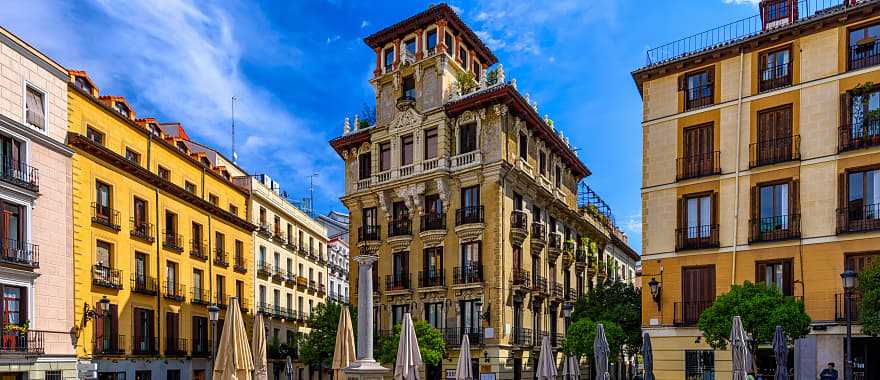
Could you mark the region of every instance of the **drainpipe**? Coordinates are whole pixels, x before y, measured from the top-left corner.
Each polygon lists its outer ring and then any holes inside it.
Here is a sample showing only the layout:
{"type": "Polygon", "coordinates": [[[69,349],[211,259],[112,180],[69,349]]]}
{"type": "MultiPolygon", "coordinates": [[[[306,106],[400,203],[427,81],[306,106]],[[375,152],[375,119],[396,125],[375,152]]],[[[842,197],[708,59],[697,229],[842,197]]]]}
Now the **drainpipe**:
{"type": "MultiPolygon", "coordinates": [[[[496,288],[503,293],[504,285],[504,279],[505,257],[504,253],[505,243],[505,233],[501,227],[499,241],[501,245],[501,275],[500,273],[501,280],[496,288]]],[[[500,226],[504,227],[505,204],[504,200],[506,184],[506,178],[512,169],[513,168],[507,170],[501,178],[501,189],[502,193],[500,199],[500,226]]],[[[504,114],[503,125],[506,137],[504,141],[504,158],[507,159],[509,152],[509,111],[504,114]]],[[[500,314],[500,325],[499,327],[503,329],[505,318],[503,303],[499,306],[500,314]]]]}
{"type": "Polygon", "coordinates": [[[741,116],[742,114],[743,88],[744,62],[744,51],[740,47],[740,69],[738,90],[737,107],[736,147],[735,178],[735,196],[734,215],[733,238],[731,281],[732,285],[736,284],[736,268],[737,270],[736,258],[738,243],[738,229],[739,211],[740,189],[741,132],[742,126],[741,116]]]}

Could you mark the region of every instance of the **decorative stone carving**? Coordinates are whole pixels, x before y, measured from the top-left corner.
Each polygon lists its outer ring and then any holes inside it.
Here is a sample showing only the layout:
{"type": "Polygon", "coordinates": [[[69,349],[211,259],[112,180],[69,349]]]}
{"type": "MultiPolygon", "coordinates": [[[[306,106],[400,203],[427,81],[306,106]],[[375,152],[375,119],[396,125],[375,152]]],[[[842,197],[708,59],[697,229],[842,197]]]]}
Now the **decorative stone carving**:
{"type": "Polygon", "coordinates": [[[503,104],[497,104],[493,106],[493,111],[495,116],[501,117],[508,113],[508,109],[507,105],[503,104]]]}
{"type": "Polygon", "coordinates": [[[461,114],[458,119],[458,124],[461,124],[473,121],[475,121],[475,113],[469,110],[461,114]]]}
{"type": "Polygon", "coordinates": [[[497,74],[497,82],[500,83],[504,83],[505,81],[505,73],[503,68],[503,64],[499,63],[496,70],[497,74]]]}
{"type": "Polygon", "coordinates": [[[398,72],[394,74],[393,79],[393,87],[395,92],[399,91],[400,87],[400,81],[401,81],[399,72],[398,72]]]}
{"type": "Polygon", "coordinates": [[[484,223],[468,223],[470,224],[465,224],[455,227],[455,231],[459,239],[462,243],[478,241],[482,241],[482,234],[485,228],[484,223]]]}
{"type": "Polygon", "coordinates": [[[436,180],[436,185],[439,197],[442,202],[443,208],[445,213],[448,209],[449,205],[448,199],[449,193],[448,184],[446,179],[439,176],[436,180]]]}
{"type": "Polygon", "coordinates": [[[390,220],[392,214],[388,211],[388,207],[391,203],[390,197],[387,191],[382,191],[377,194],[378,199],[378,203],[382,212],[386,215],[386,219],[390,220]]]}
{"type": "Polygon", "coordinates": [[[408,107],[408,108],[397,113],[389,125],[389,133],[396,133],[400,131],[416,128],[420,126],[424,117],[412,107],[408,107]]]}
{"type": "Polygon", "coordinates": [[[348,135],[350,132],[349,118],[347,116],[344,120],[343,131],[343,135],[348,135]]]}
{"type": "Polygon", "coordinates": [[[417,82],[420,81],[421,75],[421,65],[417,65],[415,66],[414,67],[414,77],[417,82]]]}

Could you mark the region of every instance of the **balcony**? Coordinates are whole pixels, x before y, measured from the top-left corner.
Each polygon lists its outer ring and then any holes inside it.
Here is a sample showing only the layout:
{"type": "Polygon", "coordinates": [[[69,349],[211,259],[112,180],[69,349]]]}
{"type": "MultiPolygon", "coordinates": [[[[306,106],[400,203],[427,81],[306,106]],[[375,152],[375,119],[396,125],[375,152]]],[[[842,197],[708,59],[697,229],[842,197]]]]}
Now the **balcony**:
{"type": "Polygon", "coordinates": [[[234,265],[233,267],[235,272],[243,274],[247,273],[247,264],[246,260],[243,255],[239,254],[236,254],[234,258],[234,265]]]}
{"type": "Polygon", "coordinates": [[[145,221],[139,221],[134,218],[130,218],[130,236],[135,239],[148,243],[153,243],[155,239],[152,234],[153,228],[153,224],[149,223],[145,221]]]}
{"type": "Polygon", "coordinates": [[[210,296],[207,289],[202,289],[194,287],[189,294],[191,294],[190,301],[193,304],[204,305],[208,305],[211,303],[210,296]]]}
{"type": "Polygon", "coordinates": [[[317,290],[319,294],[323,294],[326,293],[326,288],[325,284],[321,283],[318,283],[318,285],[317,290]]]}
{"type": "Polygon", "coordinates": [[[550,339],[551,347],[556,348],[558,348],[562,346],[565,340],[565,335],[561,333],[555,332],[551,332],[549,335],[550,339]]]}
{"type": "Polygon", "coordinates": [[[210,357],[212,350],[212,340],[202,339],[196,339],[192,341],[191,354],[194,357],[210,357]]]}
{"type": "Polygon", "coordinates": [[[381,227],[378,225],[365,225],[358,228],[358,242],[373,242],[380,241],[381,237],[381,227]]]}
{"type": "Polygon", "coordinates": [[[461,154],[451,157],[450,162],[450,166],[452,170],[460,170],[479,165],[481,162],[481,153],[477,150],[461,154]]]}
{"type": "Polygon", "coordinates": [[[132,344],[132,355],[158,355],[158,350],[159,345],[158,342],[158,338],[150,336],[134,336],[132,344]]]}
{"type": "Polygon", "coordinates": [[[389,229],[388,236],[391,237],[403,236],[407,236],[411,235],[411,223],[410,219],[406,218],[404,219],[394,220],[389,223],[389,229]]]}
{"type": "Polygon", "coordinates": [[[792,136],[774,139],[750,144],[750,156],[749,167],[752,168],[784,162],[791,161],[800,160],[799,146],[800,142],[799,135],[792,136]]]}
{"type": "MultiPolygon", "coordinates": [[[[867,205],[855,205],[838,209],[837,213],[838,225],[837,234],[843,233],[862,232],[877,230],[880,229],[880,204],[869,204],[867,205]]],[[[862,203],[860,202],[851,202],[854,203],[862,203]]]]}
{"type": "Polygon", "coordinates": [[[271,264],[262,261],[257,264],[257,275],[261,277],[267,277],[271,276],[274,272],[274,270],[271,264]]]}
{"type": "Polygon", "coordinates": [[[280,226],[276,226],[275,230],[272,237],[272,240],[281,245],[285,244],[287,240],[284,234],[280,229],[277,228],[280,226]]]}
{"type": "Polygon", "coordinates": [[[676,250],[704,249],[709,248],[717,248],[719,245],[719,227],[716,223],[712,225],[706,225],[680,228],[676,229],[676,250]]]}
{"type": "Polygon", "coordinates": [[[528,235],[528,217],[526,212],[521,210],[513,210],[511,213],[511,240],[514,245],[521,245],[522,243],[528,235]]]}
{"type": "Polygon", "coordinates": [[[532,253],[539,253],[546,245],[547,239],[546,230],[546,226],[541,222],[532,222],[531,243],[531,249],[532,253]]]}
{"type": "Polygon", "coordinates": [[[514,288],[520,290],[530,290],[530,273],[524,269],[514,267],[511,280],[514,288]]]}
{"type": "Polygon", "coordinates": [[[750,220],[750,242],[761,242],[793,239],[800,237],[800,214],[793,214],[753,219],[750,220]]]}
{"type": "Polygon", "coordinates": [[[229,305],[229,297],[224,294],[217,294],[215,297],[215,305],[222,309],[226,309],[229,305]]]}
{"type": "Polygon", "coordinates": [[[461,346],[462,338],[465,334],[468,336],[468,341],[471,346],[482,345],[483,331],[481,327],[466,327],[462,328],[445,328],[445,339],[448,345],[453,346],[461,346]]]}
{"type": "Polygon", "coordinates": [[[317,290],[316,280],[309,280],[308,287],[309,291],[314,292],[317,290]]]}
{"type": "Polygon", "coordinates": [[[484,223],[484,213],[483,206],[470,206],[468,207],[459,208],[456,212],[456,226],[460,226],[462,225],[469,224],[484,223]]]}
{"type": "Polygon", "coordinates": [[[108,206],[100,205],[94,202],[91,204],[92,212],[92,223],[112,230],[117,232],[121,230],[120,221],[120,215],[119,211],[113,209],[108,206]]]}
{"type": "Polygon", "coordinates": [[[410,289],[411,279],[411,275],[407,272],[390,275],[386,275],[385,282],[385,291],[394,291],[405,290],[410,289]]]}
{"type": "Polygon", "coordinates": [[[259,235],[267,239],[271,239],[273,235],[272,230],[273,230],[271,225],[264,221],[261,221],[258,227],[257,231],[258,235],[259,235]]]}
{"type": "Polygon", "coordinates": [[[548,291],[548,284],[546,278],[535,273],[532,277],[532,285],[531,289],[537,293],[546,295],[548,291]]]}
{"type": "Polygon", "coordinates": [[[855,70],[880,65],[880,41],[867,41],[869,42],[858,44],[853,44],[848,47],[848,62],[849,70],[855,70]]]}
{"type": "Polygon", "coordinates": [[[226,252],[221,249],[222,248],[216,248],[215,251],[213,262],[214,265],[224,268],[228,268],[229,264],[226,252]]]}
{"type": "Polygon", "coordinates": [[[175,252],[180,253],[184,251],[183,244],[183,236],[172,231],[167,230],[163,232],[163,248],[175,252]]]}
{"type": "MultiPolygon", "coordinates": [[[[846,297],[844,293],[837,293],[835,296],[835,321],[846,321],[846,297]]],[[[854,292],[852,295],[850,304],[849,304],[852,321],[857,322],[859,319],[859,304],[861,300],[861,295],[854,292]]]]}
{"type": "Polygon", "coordinates": [[[563,301],[564,299],[564,292],[562,284],[558,283],[552,283],[551,281],[551,290],[550,294],[551,298],[555,299],[559,301],[563,301]]]}
{"type": "Polygon", "coordinates": [[[257,304],[256,311],[257,313],[265,315],[271,315],[272,308],[271,305],[270,305],[265,302],[258,302],[257,304]]]}
{"type": "Polygon", "coordinates": [[[190,257],[201,261],[205,261],[208,259],[206,245],[200,241],[192,240],[190,242],[190,257]]]}
{"type": "Polygon", "coordinates": [[[15,186],[34,192],[39,192],[39,174],[38,169],[16,160],[4,160],[0,174],[0,180],[15,186]]]}
{"type": "Polygon", "coordinates": [[[573,302],[577,300],[577,296],[576,289],[574,288],[566,288],[565,291],[564,297],[566,301],[568,301],[573,302]]]}
{"type": "Polygon", "coordinates": [[[0,263],[9,264],[32,269],[39,268],[39,246],[34,244],[13,239],[4,239],[0,241],[0,263]]]}
{"type": "Polygon", "coordinates": [[[186,356],[187,352],[187,339],[182,338],[166,337],[165,342],[165,356],[186,356]]]}
{"type": "Polygon", "coordinates": [[[25,331],[3,331],[0,341],[0,357],[5,356],[19,356],[17,355],[32,356],[42,355],[45,353],[44,346],[44,332],[36,330],[27,330],[25,331]]]}
{"type": "Polygon", "coordinates": [[[122,270],[115,269],[98,264],[93,266],[92,275],[92,285],[119,290],[123,288],[121,281],[122,275],[122,270]]]}
{"type": "Polygon", "coordinates": [[[418,274],[418,288],[441,287],[445,287],[445,272],[442,268],[438,270],[420,271],[418,274]]]}
{"type": "Polygon", "coordinates": [[[525,328],[518,328],[514,327],[512,331],[511,336],[511,343],[518,346],[523,347],[533,347],[533,333],[531,329],[525,328]]]}
{"type": "Polygon", "coordinates": [[[711,153],[700,154],[688,157],[678,158],[676,162],[676,181],[712,175],[720,174],[720,151],[715,151],[711,153]]]}
{"type": "Polygon", "coordinates": [[[674,319],[673,321],[676,326],[695,326],[699,320],[701,313],[711,305],[714,301],[695,301],[691,302],[674,302],[674,319]]]}
{"type": "Polygon", "coordinates": [[[186,289],[185,285],[180,284],[176,283],[166,283],[163,287],[163,296],[164,298],[172,301],[181,302],[185,300],[186,289]]]}
{"type": "Polygon", "coordinates": [[[141,274],[132,274],[131,279],[131,291],[135,293],[143,294],[148,295],[158,295],[158,285],[157,281],[155,277],[151,277],[141,274]]]}
{"type": "Polygon", "coordinates": [[[123,355],[125,352],[125,336],[116,334],[112,335],[105,335],[103,336],[95,336],[93,343],[93,351],[95,355],[111,356],[112,355],[123,355]]]}
{"type": "Polygon", "coordinates": [[[309,256],[309,252],[301,243],[300,246],[298,250],[298,253],[301,257],[306,258],[309,256]]]}
{"type": "Polygon", "coordinates": [[[685,111],[697,109],[709,106],[714,104],[714,85],[710,82],[709,84],[697,86],[693,88],[689,88],[685,90],[685,111]]]}
{"type": "Polygon", "coordinates": [[[548,234],[548,239],[547,250],[549,262],[553,265],[561,252],[563,236],[560,232],[552,232],[548,234]]]}
{"type": "Polygon", "coordinates": [[[462,267],[455,267],[453,275],[454,285],[459,285],[478,284],[483,282],[483,266],[476,264],[470,264],[462,267]]]}
{"type": "Polygon", "coordinates": [[[843,125],[839,129],[839,142],[838,151],[843,152],[880,146],[880,118],[867,119],[860,123],[843,125]]]}
{"type": "Polygon", "coordinates": [[[297,287],[302,288],[304,289],[308,287],[308,281],[306,277],[301,276],[297,276],[296,283],[297,283],[297,287]]]}
{"type": "Polygon", "coordinates": [[[760,92],[764,92],[792,85],[792,65],[791,61],[771,67],[762,69],[760,73],[759,90],[760,92]]]}

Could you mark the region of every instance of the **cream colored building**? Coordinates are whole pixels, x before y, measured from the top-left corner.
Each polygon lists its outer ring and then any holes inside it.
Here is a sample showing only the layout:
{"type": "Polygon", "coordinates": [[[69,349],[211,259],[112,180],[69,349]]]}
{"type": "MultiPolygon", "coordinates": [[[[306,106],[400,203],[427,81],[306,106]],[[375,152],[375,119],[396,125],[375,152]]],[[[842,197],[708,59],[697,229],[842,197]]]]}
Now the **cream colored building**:
{"type": "Polygon", "coordinates": [[[74,343],[70,333],[74,323],[74,307],[73,296],[71,158],[73,151],[64,144],[67,128],[67,70],[5,29],[0,28],[0,110],[0,209],[2,213],[0,224],[0,290],[3,298],[0,304],[0,323],[3,327],[0,342],[0,379],[68,379],[77,377],[74,343]]]}
{"type": "MultiPolygon", "coordinates": [[[[650,50],[649,65],[632,73],[643,99],[643,283],[658,281],[662,290],[655,300],[648,291],[643,292],[643,326],[654,339],[655,376],[659,379],[701,378],[703,371],[729,377],[730,352],[709,350],[696,326],[700,313],[733,284],[760,281],[802,301],[813,321],[811,334],[793,344],[791,362],[797,379],[815,379],[829,361],[843,374],[845,308],[840,274],[846,269],[858,271],[876,260],[880,239],[880,116],[880,87],[866,84],[880,82],[880,1],[815,1],[765,0],[760,3],[761,14],[650,50]]],[[[880,378],[879,340],[862,335],[856,325],[853,353],[856,378],[880,378]]],[[[767,350],[759,350],[757,364],[761,374],[771,373],[767,350]]]]}
{"type": "MultiPolygon", "coordinates": [[[[426,368],[426,379],[442,378],[455,367],[462,336],[468,335],[476,372],[503,378],[529,378],[542,337],[548,336],[557,351],[564,338],[563,304],[573,301],[599,279],[634,275],[634,267],[597,264],[616,262],[603,254],[608,246],[617,245],[633,262],[639,258],[626,245],[626,238],[605,215],[578,199],[579,182],[590,173],[562,134],[538,114],[537,107],[517,90],[516,81],[507,81],[501,65],[486,73],[498,60],[448,6],[443,3],[366,37],[365,41],[376,53],[376,66],[371,83],[376,91],[376,123],[345,120],[343,135],[330,142],[345,162],[346,172],[344,203],[349,208],[351,221],[351,258],[367,254],[380,256],[374,275],[376,333],[386,336],[407,312],[441,330],[451,351],[440,366],[426,368]],[[473,81],[455,79],[472,75],[473,81]]],[[[357,265],[352,261],[351,284],[357,284],[357,265]]],[[[352,286],[352,301],[358,290],[352,286]]]]}
{"type": "MultiPolygon", "coordinates": [[[[296,357],[296,342],[299,336],[310,331],[305,323],[317,306],[326,302],[328,277],[327,268],[327,239],[325,227],[286,199],[279,184],[264,173],[252,176],[234,178],[235,183],[250,191],[249,219],[259,227],[254,235],[254,310],[266,317],[267,337],[269,344],[270,374],[278,374],[283,377],[286,356],[296,357]]],[[[318,373],[297,362],[296,369],[298,379],[314,378],[318,373]]]]}

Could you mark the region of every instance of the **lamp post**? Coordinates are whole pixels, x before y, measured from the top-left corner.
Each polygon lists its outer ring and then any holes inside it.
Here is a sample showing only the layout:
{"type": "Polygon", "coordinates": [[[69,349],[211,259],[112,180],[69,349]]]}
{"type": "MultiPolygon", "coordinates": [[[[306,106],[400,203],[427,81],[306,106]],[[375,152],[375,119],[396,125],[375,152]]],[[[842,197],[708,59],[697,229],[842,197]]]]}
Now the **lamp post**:
{"type": "Polygon", "coordinates": [[[220,308],[214,304],[207,307],[211,325],[213,342],[212,340],[211,361],[210,360],[211,366],[208,371],[213,374],[214,361],[216,354],[216,348],[218,343],[217,332],[217,323],[219,319],[220,308]]]}
{"type": "Polygon", "coordinates": [[[844,366],[844,380],[852,380],[852,365],[851,361],[852,355],[851,349],[852,337],[852,294],[857,285],[857,274],[849,268],[840,275],[842,280],[844,291],[844,303],[846,318],[846,348],[844,366]]]}
{"type": "Polygon", "coordinates": [[[661,284],[655,278],[651,277],[653,278],[648,283],[651,296],[653,300],[657,303],[658,312],[661,308],[662,303],[660,301],[661,284]]]}
{"type": "MultiPolygon", "coordinates": [[[[562,308],[564,319],[565,328],[566,336],[567,338],[567,332],[570,325],[570,322],[573,306],[571,302],[565,302],[562,308]]],[[[571,373],[574,369],[569,369],[569,373],[566,374],[566,380],[567,380],[571,377],[571,373]]],[[[565,360],[571,362],[569,353],[566,353],[565,360]]]]}

